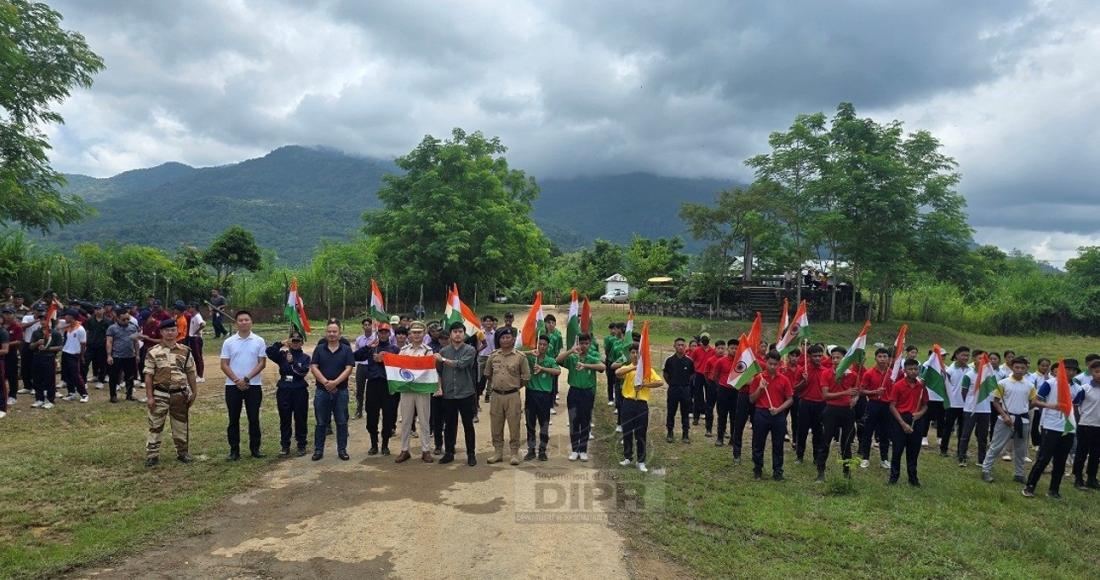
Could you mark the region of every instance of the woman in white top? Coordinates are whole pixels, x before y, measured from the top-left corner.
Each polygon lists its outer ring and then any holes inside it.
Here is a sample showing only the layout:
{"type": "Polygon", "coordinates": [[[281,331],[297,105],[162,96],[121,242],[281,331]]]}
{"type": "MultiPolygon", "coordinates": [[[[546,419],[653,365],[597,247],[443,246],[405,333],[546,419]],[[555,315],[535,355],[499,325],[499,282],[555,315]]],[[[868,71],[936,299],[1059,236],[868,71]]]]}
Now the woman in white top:
{"type": "Polygon", "coordinates": [[[1087,372],[1089,379],[1081,384],[1081,389],[1084,395],[1078,406],[1080,415],[1077,428],[1077,449],[1073,464],[1074,484],[1077,489],[1100,489],[1100,483],[1097,479],[1097,472],[1100,465],[1100,360],[1093,360],[1088,366],[1087,372]]]}

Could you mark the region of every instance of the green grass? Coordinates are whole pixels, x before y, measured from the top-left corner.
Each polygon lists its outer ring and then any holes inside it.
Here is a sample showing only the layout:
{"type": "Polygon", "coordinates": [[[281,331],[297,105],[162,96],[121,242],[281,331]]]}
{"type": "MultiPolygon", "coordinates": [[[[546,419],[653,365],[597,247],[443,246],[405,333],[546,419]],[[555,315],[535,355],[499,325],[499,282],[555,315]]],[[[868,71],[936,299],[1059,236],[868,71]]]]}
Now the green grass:
{"type": "MultiPolygon", "coordinates": [[[[1073,490],[1071,477],[1063,478],[1061,503],[1045,498],[1050,473],[1041,480],[1036,499],[1022,497],[1020,485],[1011,482],[1011,463],[997,461],[994,485],[981,482],[977,467],[960,468],[955,461],[926,450],[920,456],[921,489],[886,485],[886,471],[874,464],[868,469],[855,469],[850,494],[843,482],[838,447],[832,446],[826,484],[815,484],[816,469],[810,464],[794,465],[794,452],[787,446],[784,483],[751,479],[751,428],[745,427],[744,463],[734,467],[730,447],[714,448],[712,439],[704,438],[702,426],[693,428],[693,444],[664,443],[665,395],[658,393],[651,402],[649,468],[667,470],[663,476],[652,473],[643,479],[637,471],[615,465],[622,456],[622,445],[613,445],[605,463],[614,468],[622,480],[659,486],[659,500],[637,514],[627,515],[621,525],[631,531],[636,549],[654,549],[699,577],[992,577],[1004,578],[1095,577],[1100,561],[1100,521],[1095,512],[1100,493],[1073,490]]],[[[1082,356],[1097,349],[1096,341],[1080,337],[991,337],[959,332],[935,324],[911,323],[910,340],[924,350],[936,341],[949,350],[959,344],[1002,350],[1010,348],[1029,356],[1082,356]]],[[[652,323],[655,346],[668,345],[675,336],[690,336],[706,329],[715,338],[727,338],[748,331],[749,323],[656,319],[652,323]]],[[[815,324],[816,340],[849,345],[860,325],[815,324]]],[[[598,406],[600,433],[613,440],[614,415],[607,406],[598,406]]],[[[875,327],[869,341],[893,342],[897,322],[875,327]]],[[[608,314],[598,314],[598,328],[606,328],[608,314]]],[[[765,454],[765,474],[770,476],[770,453],[765,454]]],[[[776,331],[765,325],[765,337],[776,331]]]]}
{"type": "MultiPolygon", "coordinates": [[[[194,524],[193,516],[243,489],[273,463],[278,439],[278,426],[272,400],[265,400],[262,418],[267,459],[226,463],[225,416],[221,382],[210,379],[200,387],[200,397],[190,415],[190,451],[197,461],[186,466],[174,461],[174,448],[167,425],[162,440],[161,464],[152,470],[144,467],[147,422],[144,404],[134,402],[106,403],[107,390],[93,391],[91,404],[59,402],[54,410],[44,411],[27,408],[34,395],[21,395],[16,411],[3,420],[0,441],[0,564],[0,577],[45,577],[140,550],[150,542],[163,541],[186,534],[194,524]]],[[[256,329],[272,340],[278,333],[274,327],[260,326],[256,329]]],[[[221,341],[207,340],[206,352],[219,350],[221,341]]]]}

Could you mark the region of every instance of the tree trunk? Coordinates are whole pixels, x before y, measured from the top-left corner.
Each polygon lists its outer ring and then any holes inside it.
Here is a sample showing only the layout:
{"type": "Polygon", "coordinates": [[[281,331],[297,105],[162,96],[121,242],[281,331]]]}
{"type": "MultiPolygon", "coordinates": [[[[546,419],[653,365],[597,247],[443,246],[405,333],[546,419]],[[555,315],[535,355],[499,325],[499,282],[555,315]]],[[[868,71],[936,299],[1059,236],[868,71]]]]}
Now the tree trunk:
{"type": "Polygon", "coordinates": [[[832,282],[832,287],[830,299],[830,321],[835,322],[836,320],[836,294],[838,283],[836,273],[837,268],[836,257],[836,251],[835,246],[831,249],[831,262],[833,271],[831,276],[832,282]]]}
{"type": "Polygon", "coordinates": [[[855,322],[856,306],[858,291],[858,268],[853,267],[852,292],[850,310],[850,322],[855,322]]]}
{"type": "Polygon", "coordinates": [[[753,240],[751,235],[746,235],[745,242],[743,269],[743,282],[748,283],[751,281],[752,275],[753,246],[752,244],[753,240]]]}

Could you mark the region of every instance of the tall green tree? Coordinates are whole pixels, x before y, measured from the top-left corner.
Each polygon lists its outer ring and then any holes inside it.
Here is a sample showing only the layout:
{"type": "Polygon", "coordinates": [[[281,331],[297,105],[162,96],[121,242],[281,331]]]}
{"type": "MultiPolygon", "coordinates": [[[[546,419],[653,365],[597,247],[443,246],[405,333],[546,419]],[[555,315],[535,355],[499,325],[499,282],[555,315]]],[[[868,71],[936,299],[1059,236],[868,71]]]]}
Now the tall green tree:
{"type": "Polygon", "coordinates": [[[390,279],[406,284],[423,284],[426,289],[438,289],[440,296],[447,285],[457,282],[461,288],[472,288],[475,283],[483,287],[509,287],[521,280],[533,279],[549,258],[550,244],[531,218],[532,203],[540,191],[536,182],[522,171],[510,168],[504,155],[506,148],[497,137],[487,138],[479,132],[468,134],[457,127],[446,142],[427,135],[411,153],[395,160],[404,174],[386,176],[384,186],[377,192],[384,208],[366,212],[364,232],[370,237],[380,267],[390,279]]]}
{"type": "Polygon", "coordinates": [[[761,238],[770,230],[773,217],[772,196],[776,190],[774,182],[759,181],[747,188],[737,187],[718,192],[714,206],[690,203],[682,204],[679,214],[694,239],[710,241],[712,250],[707,259],[699,261],[697,265],[720,270],[707,273],[711,280],[724,280],[735,256],[740,255],[743,261],[742,279],[747,282],[751,279],[756,247],[761,238]]]}
{"type": "Polygon", "coordinates": [[[225,287],[233,273],[242,269],[253,271],[258,270],[261,265],[261,258],[260,251],[251,232],[239,226],[232,226],[227,229],[214,240],[204,254],[203,261],[215,269],[218,287],[225,287]]]}
{"type": "Polygon", "coordinates": [[[50,147],[45,130],[46,126],[63,123],[63,118],[49,107],[62,101],[74,87],[90,87],[94,74],[103,68],[103,61],[87,45],[82,35],[60,28],[61,15],[44,4],[25,0],[0,0],[0,201],[0,225],[13,224],[46,232],[53,226],[72,223],[93,211],[81,198],[62,194],[59,189],[65,184],[64,177],[50,166],[48,155],[50,147]]]}
{"type": "Polygon", "coordinates": [[[649,278],[661,276],[676,277],[682,274],[684,269],[688,263],[689,258],[683,251],[683,242],[679,237],[667,238],[660,238],[653,240],[635,235],[625,253],[625,266],[624,273],[631,285],[641,288],[649,278]]]}

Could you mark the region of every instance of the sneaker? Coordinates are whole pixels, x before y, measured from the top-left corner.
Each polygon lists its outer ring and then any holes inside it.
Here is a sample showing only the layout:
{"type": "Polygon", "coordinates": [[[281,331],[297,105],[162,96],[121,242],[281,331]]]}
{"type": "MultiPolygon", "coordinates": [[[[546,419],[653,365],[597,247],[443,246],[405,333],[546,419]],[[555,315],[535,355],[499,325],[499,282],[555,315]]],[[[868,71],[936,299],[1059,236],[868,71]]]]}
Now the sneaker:
{"type": "Polygon", "coordinates": [[[71,394],[64,397],[60,400],[69,401],[77,401],[79,397],[75,394],[71,394]]]}
{"type": "Polygon", "coordinates": [[[516,455],[512,455],[509,461],[510,465],[514,466],[518,466],[520,464],[520,460],[518,456],[516,455]]]}
{"type": "Polygon", "coordinates": [[[1026,463],[1032,463],[1032,459],[1029,457],[1025,456],[1024,461],[1026,463]]]}
{"type": "Polygon", "coordinates": [[[674,442],[674,438],[672,434],[671,433],[666,436],[666,442],[668,443],[672,443],[674,442]]]}
{"type": "Polygon", "coordinates": [[[12,406],[10,405],[15,405],[17,402],[16,398],[10,396],[7,400],[7,405],[12,406]]]}
{"type": "Polygon", "coordinates": [[[532,449],[533,450],[528,450],[523,459],[524,461],[528,461],[533,460],[536,458],[536,454],[534,450],[532,449]]]}
{"type": "Polygon", "coordinates": [[[823,472],[819,472],[816,478],[815,479],[815,483],[824,483],[825,481],[825,475],[823,472]]]}
{"type": "Polygon", "coordinates": [[[648,469],[645,464],[644,462],[639,462],[637,465],[638,470],[643,473],[648,473],[648,469]]]}
{"type": "Polygon", "coordinates": [[[960,459],[958,463],[959,468],[963,468],[967,467],[967,461],[965,460],[960,459]]]}
{"type": "Polygon", "coordinates": [[[710,430],[706,431],[704,435],[706,438],[710,438],[714,436],[710,430]]]}
{"type": "Polygon", "coordinates": [[[583,462],[587,462],[589,459],[589,455],[585,452],[583,452],[579,454],[579,460],[583,462]]]}
{"type": "Polygon", "coordinates": [[[42,406],[42,408],[48,410],[53,408],[56,406],[52,403],[47,401],[42,406]]]}
{"type": "Polygon", "coordinates": [[[886,460],[882,460],[880,464],[881,468],[885,469],[889,469],[890,467],[890,462],[886,460]]]}
{"type": "Polygon", "coordinates": [[[615,430],[616,433],[622,433],[623,431],[621,425],[618,425],[615,430]]]}
{"type": "Polygon", "coordinates": [[[1062,497],[1059,492],[1055,491],[1049,491],[1047,495],[1051,499],[1056,500],[1060,500],[1063,498],[1062,497]]]}
{"type": "Polygon", "coordinates": [[[628,466],[632,464],[633,462],[630,458],[625,458],[619,462],[620,467],[621,466],[628,466]]]}
{"type": "Polygon", "coordinates": [[[41,408],[44,406],[44,402],[36,400],[31,406],[33,408],[41,408]]]}
{"type": "Polygon", "coordinates": [[[79,398],[79,402],[82,403],[88,403],[90,399],[88,395],[84,395],[79,398]]]}
{"type": "Polygon", "coordinates": [[[926,448],[930,446],[929,441],[927,437],[923,437],[925,438],[922,438],[921,447],[926,448]]]}
{"type": "Polygon", "coordinates": [[[25,388],[23,388],[16,390],[17,394],[30,394],[33,392],[29,389],[25,388]]]}
{"type": "Polygon", "coordinates": [[[762,472],[758,471],[754,471],[753,474],[753,479],[756,480],[761,480],[762,478],[762,472]]]}
{"type": "Polygon", "coordinates": [[[1026,484],[1026,479],[1022,476],[1014,476],[1013,481],[1020,484],[1026,484]]]}
{"type": "Polygon", "coordinates": [[[865,460],[861,460],[859,467],[862,469],[865,469],[869,468],[870,462],[869,460],[863,459],[865,460]]]}
{"type": "Polygon", "coordinates": [[[714,446],[718,447],[722,447],[726,445],[722,439],[717,439],[714,444],[714,446]]]}
{"type": "Polygon", "coordinates": [[[681,442],[684,444],[690,444],[691,441],[689,436],[686,435],[681,438],[681,442]]]}
{"type": "Polygon", "coordinates": [[[1082,479],[1075,479],[1074,484],[1075,489],[1082,491],[1089,490],[1085,483],[1082,479]]]}
{"type": "Polygon", "coordinates": [[[1002,460],[1006,462],[1011,461],[1011,455],[1007,454],[1006,454],[1002,456],[1002,460]]]}
{"type": "Polygon", "coordinates": [[[1033,489],[1029,487],[1025,487],[1022,491],[1022,494],[1024,497],[1033,498],[1035,494],[1033,489]]]}
{"type": "Polygon", "coordinates": [[[4,411],[0,411],[0,419],[6,417],[7,413],[4,411]]]}
{"type": "Polygon", "coordinates": [[[97,382],[93,384],[94,388],[98,390],[102,390],[104,387],[103,383],[97,382]]]}
{"type": "Polygon", "coordinates": [[[589,440],[594,440],[596,438],[594,434],[595,433],[590,432],[589,440]]]}
{"type": "Polygon", "coordinates": [[[579,457],[579,453],[577,452],[573,452],[568,455],[568,460],[571,461],[576,461],[579,457]]]}
{"type": "Polygon", "coordinates": [[[557,414],[556,409],[552,407],[550,411],[551,416],[552,415],[556,415],[557,414]]]}
{"type": "Polygon", "coordinates": [[[993,483],[994,480],[992,476],[991,472],[985,471],[983,471],[981,476],[983,481],[987,483],[993,483]]]}
{"type": "Polygon", "coordinates": [[[205,383],[205,378],[203,377],[198,377],[196,380],[197,383],[205,383]]]}
{"type": "Polygon", "coordinates": [[[538,460],[541,461],[548,461],[548,457],[547,452],[543,450],[538,452],[538,460]]]}
{"type": "Polygon", "coordinates": [[[614,406],[614,401],[608,401],[607,405],[610,406],[614,406]]]}

